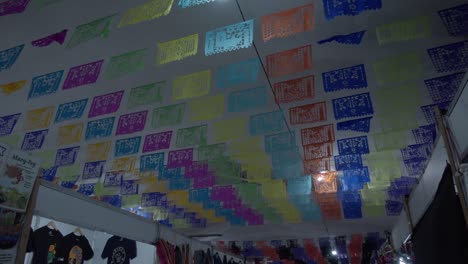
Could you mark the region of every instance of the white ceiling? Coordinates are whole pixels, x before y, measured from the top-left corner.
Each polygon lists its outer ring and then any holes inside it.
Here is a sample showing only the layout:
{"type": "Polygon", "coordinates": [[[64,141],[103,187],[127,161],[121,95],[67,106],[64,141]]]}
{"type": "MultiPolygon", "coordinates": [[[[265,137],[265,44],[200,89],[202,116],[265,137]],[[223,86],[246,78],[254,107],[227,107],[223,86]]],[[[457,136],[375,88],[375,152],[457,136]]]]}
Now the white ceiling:
{"type": "MultiPolygon", "coordinates": [[[[66,29],[70,29],[68,41],[75,26],[112,14],[119,13],[111,27],[111,32],[108,38],[89,41],[71,49],[55,44],[45,48],[33,48],[28,44],[11,70],[0,72],[0,84],[31,78],[35,76],[63,69],[67,71],[71,67],[100,59],[107,59],[115,55],[143,48],[149,48],[144,70],[116,80],[99,79],[97,83],[66,91],[60,90],[55,94],[28,101],[26,101],[30,85],[8,97],[1,95],[0,102],[2,115],[12,114],[32,109],[96,96],[153,82],[167,80],[169,88],[164,91],[164,105],[176,103],[172,98],[172,81],[175,77],[211,68],[213,77],[218,66],[237,62],[257,56],[255,49],[251,48],[206,57],[204,53],[204,36],[207,31],[240,22],[242,18],[234,0],[220,0],[207,4],[185,9],[178,8],[176,0],[169,15],[147,22],[121,28],[117,28],[118,21],[125,10],[145,1],[82,0],[78,1],[64,0],[39,10],[32,5],[22,14],[0,17],[0,31],[2,35],[0,51],[66,29]],[[178,62],[166,64],[160,67],[156,67],[156,44],[194,34],[200,33],[198,54],[178,62]]],[[[464,3],[459,0],[438,1],[434,0],[383,0],[382,10],[366,11],[356,16],[341,16],[329,21],[325,20],[321,1],[299,0],[290,1],[280,0],[238,0],[245,19],[255,19],[254,41],[262,60],[269,54],[310,44],[313,51],[313,70],[273,80],[274,82],[314,74],[316,79],[315,83],[316,97],[310,101],[294,102],[281,107],[284,109],[313,102],[327,101],[328,118],[326,122],[295,126],[290,126],[296,131],[296,143],[300,145],[299,129],[336,122],[333,117],[332,99],[363,92],[371,92],[378,89],[371,64],[385,57],[412,51],[421,55],[424,70],[423,77],[417,84],[424,95],[423,104],[432,103],[421,80],[439,76],[427,55],[426,49],[456,42],[461,39],[449,36],[436,11],[464,3]],[[290,37],[262,42],[260,17],[276,12],[311,3],[315,6],[315,29],[311,32],[301,33],[290,37]],[[402,19],[415,17],[425,14],[431,18],[432,37],[382,46],[377,43],[375,30],[376,26],[402,19]],[[325,93],[320,73],[365,63],[369,88],[325,93]],[[335,43],[318,45],[317,41],[336,35],[353,33],[362,30],[367,30],[361,45],[346,45],[335,43]]],[[[201,234],[222,233],[226,239],[238,240],[304,237],[348,234],[387,229],[392,226],[395,217],[365,217],[357,220],[321,221],[304,223],[242,227],[232,227],[222,224],[209,225],[206,229],[187,230],[187,234],[201,234]]],[[[229,92],[269,84],[262,70],[257,83],[220,90],[215,88],[213,79],[210,95],[228,94],[229,92]]],[[[59,125],[52,124],[42,150],[53,150],[57,148],[55,138],[59,125]]],[[[379,105],[374,105],[375,112],[369,137],[370,150],[375,151],[371,133],[378,131],[379,105]]],[[[244,116],[278,110],[271,93],[266,107],[244,116]]],[[[181,125],[171,128],[175,133],[177,129],[211,122],[189,123],[187,113],[184,121],[181,125]]],[[[84,150],[87,143],[83,138],[77,163],[84,164],[84,150]]],[[[336,138],[340,139],[362,134],[337,131],[336,138]]],[[[21,118],[14,132],[23,138],[24,132],[21,118]]],[[[154,131],[147,121],[146,130],[135,135],[144,136],[154,131]]],[[[426,123],[418,109],[420,105],[415,105],[413,110],[419,114],[421,124],[426,123]]],[[[129,111],[121,106],[116,117],[129,111]]],[[[223,118],[240,116],[226,111],[223,118]]],[[[112,136],[112,140],[129,136],[112,136]]],[[[174,136],[171,149],[176,149],[174,136]]],[[[339,153],[335,143],[334,154],[339,153]]],[[[212,135],[208,132],[208,144],[212,135]]],[[[108,164],[114,156],[110,155],[108,164]]],[[[127,91],[123,103],[128,97],[127,91]]]]}

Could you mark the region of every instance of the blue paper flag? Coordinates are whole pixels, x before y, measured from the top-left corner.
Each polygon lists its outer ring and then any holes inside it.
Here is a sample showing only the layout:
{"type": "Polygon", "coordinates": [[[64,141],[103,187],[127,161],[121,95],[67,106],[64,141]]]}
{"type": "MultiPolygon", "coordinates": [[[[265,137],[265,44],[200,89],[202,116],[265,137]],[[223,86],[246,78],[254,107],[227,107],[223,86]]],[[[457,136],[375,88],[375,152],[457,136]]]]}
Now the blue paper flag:
{"type": "Polygon", "coordinates": [[[40,178],[47,181],[52,182],[54,179],[55,178],[58,167],[59,166],[53,166],[53,167],[42,169],[41,170],[40,174],[40,178]]]}
{"type": "Polygon", "coordinates": [[[355,66],[340,69],[323,73],[322,72],[322,77],[324,85],[325,92],[331,92],[338,91],[344,89],[355,89],[364,88],[368,86],[366,75],[365,68],[363,64],[355,66]]]}
{"type": "Polygon", "coordinates": [[[81,147],[78,146],[74,147],[66,148],[62,149],[58,149],[56,154],[55,161],[55,166],[65,166],[74,164],[78,154],[80,148],[81,147]]]}
{"type": "Polygon", "coordinates": [[[21,115],[21,113],[18,113],[16,114],[5,116],[0,117],[0,136],[5,136],[11,134],[15,126],[21,115]]]}
{"type": "Polygon", "coordinates": [[[435,124],[431,124],[429,125],[425,125],[413,130],[412,132],[413,132],[414,137],[417,144],[423,144],[427,143],[431,144],[435,143],[437,133],[435,124]]]}
{"type": "Polygon", "coordinates": [[[354,16],[359,14],[367,10],[372,10],[381,9],[382,5],[381,0],[323,0],[323,4],[325,13],[326,20],[330,20],[338,16],[354,16]]]}
{"type": "Polygon", "coordinates": [[[403,203],[399,201],[387,200],[385,204],[386,211],[388,216],[399,216],[403,208],[403,203]]]}
{"type": "Polygon", "coordinates": [[[124,172],[113,171],[111,172],[106,172],[104,179],[103,186],[106,187],[119,187],[122,185],[123,175],[124,177],[124,172]]]}
{"type": "Polygon", "coordinates": [[[265,134],[269,133],[280,132],[286,127],[283,112],[280,110],[276,111],[270,112],[250,116],[250,135],[253,136],[265,134]]]}
{"type": "Polygon", "coordinates": [[[258,87],[239,91],[234,91],[229,94],[228,103],[228,112],[249,112],[256,109],[265,107],[267,103],[267,90],[265,86],[258,87]]]}
{"type": "Polygon", "coordinates": [[[77,192],[82,194],[88,196],[92,195],[94,192],[94,188],[96,184],[94,183],[90,184],[81,184],[78,188],[77,192]]]}
{"type": "Polygon", "coordinates": [[[356,137],[350,138],[337,140],[338,150],[340,155],[359,154],[367,154],[369,153],[369,149],[367,136],[358,136],[360,137],[356,137]]]}
{"type": "Polygon", "coordinates": [[[311,176],[305,176],[300,178],[288,179],[287,182],[287,190],[290,195],[310,195],[311,193],[312,187],[312,183],[311,176]]]}
{"type": "Polygon", "coordinates": [[[336,120],[353,117],[359,117],[365,115],[370,115],[374,113],[370,95],[368,92],[360,94],[339,98],[332,100],[334,111],[334,115],[336,120]]]}
{"type": "Polygon", "coordinates": [[[432,144],[417,144],[413,145],[410,145],[406,147],[401,149],[401,154],[403,158],[403,160],[418,159],[427,159],[430,157],[432,150],[432,144]]]}
{"type": "Polygon", "coordinates": [[[57,91],[61,81],[64,71],[62,70],[34,77],[31,82],[31,86],[30,91],[28,95],[28,99],[34,98],[55,93],[57,91]]]}
{"type": "Polygon", "coordinates": [[[450,35],[455,36],[462,36],[468,34],[468,4],[461,5],[446,9],[439,11],[439,15],[444,23],[446,28],[450,35]]]}
{"type": "Polygon", "coordinates": [[[363,167],[362,163],[362,159],[360,154],[353,154],[351,155],[346,155],[334,156],[335,164],[335,169],[337,170],[358,169],[363,167]]]}
{"type": "Polygon", "coordinates": [[[254,20],[250,20],[238,23],[213,30],[206,32],[205,51],[205,56],[213,55],[219,53],[227,52],[250,47],[253,42],[253,32],[254,20]]]}
{"type": "Polygon", "coordinates": [[[345,202],[347,203],[342,203],[343,213],[345,219],[357,219],[362,218],[362,214],[361,203],[345,202]]]}
{"type": "Polygon", "coordinates": [[[344,35],[336,35],[326,39],[319,41],[318,42],[319,45],[335,41],[341,44],[345,44],[356,45],[360,44],[366,31],[364,30],[365,31],[361,31],[348,34],[344,35]]]}
{"type": "Polygon", "coordinates": [[[84,164],[84,168],[83,170],[82,177],[84,180],[89,179],[96,179],[100,178],[103,174],[105,163],[107,161],[97,161],[95,162],[89,162],[84,164]]]}
{"type": "Polygon", "coordinates": [[[135,154],[139,152],[140,147],[141,137],[133,137],[131,138],[119,139],[115,141],[114,157],[118,157],[135,154]]]}
{"type": "Polygon", "coordinates": [[[68,120],[81,118],[80,117],[82,116],[87,104],[88,100],[89,99],[84,99],[80,100],[66,103],[60,104],[57,111],[55,119],[55,123],[57,123],[68,120]]]}
{"type": "Polygon", "coordinates": [[[422,175],[426,167],[427,159],[413,158],[415,159],[412,159],[404,160],[404,164],[406,168],[407,172],[409,176],[418,176],[422,175]]]}
{"type": "Polygon", "coordinates": [[[296,139],[294,131],[290,131],[292,132],[285,132],[277,134],[269,135],[265,136],[264,144],[265,146],[265,152],[270,153],[272,152],[285,151],[292,149],[296,147],[296,139]]]}
{"type": "Polygon", "coordinates": [[[184,8],[186,8],[198,5],[206,4],[212,2],[216,1],[214,0],[179,0],[179,7],[184,8]]]}
{"type": "Polygon", "coordinates": [[[366,183],[370,182],[370,178],[369,174],[368,167],[363,167],[361,168],[353,169],[349,169],[343,170],[343,178],[348,181],[352,180],[350,179],[357,181],[361,183],[366,183]]]}
{"type": "Polygon", "coordinates": [[[111,195],[109,196],[103,196],[102,195],[101,200],[113,206],[120,208],[122,204],[121,196],[119,195],[111,195]]]}
{"type": "Polygon", "coordinates": [[[340,122],[338,122],[336,127],[338,131],[347,131],[347,130],[351,131],[367,133],[370,131],[370,121],[373,117],[365,117],[367,118],[363,118],[346,121],[340,122]]]}
{"type": "Polygon", "coordinates": [[[96,139],[101,139],[107,137],[109,137],[112,133],[115,117],[108,117],[110,118],[106,118],[94,120],[88,122],[85,135],[85,139],[86,141],[96,139]]]}
{"type": "Polygon", "coordinates": [[[24,44],[12,48],[0,51],[0,72],[7,69],[11,68],[11,67],[15,62],[24,48],[24,44]]]}
{"type": "Polygon", "coordinates": [[[243,84],[254,83],[257,81],[259,73],[260,62],[258,58],[254,58],[243,61],[227,65],[220,66],[217,71],[217,88],[222,89],[234,86],[243,84]]]}
{"type": "Polygon", "coordinates": [[[427,80],[425,80],[425,84],[434,103],[441,103],[447,101],[452,101],[456,94],[461,84],[463,78],[465,74],[464,72],[461,72],[448,75],[427,80]]]}
{"type": "Polygon", "coordinates": [[[468,68],[468,41],[460,42],[438,47],[434,48],[428,49],[428,53],[436,70],[440,72],[454,71],[461,70],[468,68]]]}
{"type": "Polygon", "coordinates": [[[26,133],[24,137],[21,149],[24,151],[29,151],[39,149],[41,148],[44,142],[45,138],[48,133],[48,129],[44,130],[36,131],[26,133]]]}
{"type": "Polygon", "coordinates": [[[126,181],[122,181],[120,194],[123,195],[133,195],[138,194],[139,186],[138,182],[135,180],[128,180],[126,181]]]}
{"type": "Polygon", "coordinates": [[[165,152],[161,153],[157,153],[145,155],[140,156],[140,170],[141,172],[150,171],[156,171],[161,172],[163,168],[165,152]]]}

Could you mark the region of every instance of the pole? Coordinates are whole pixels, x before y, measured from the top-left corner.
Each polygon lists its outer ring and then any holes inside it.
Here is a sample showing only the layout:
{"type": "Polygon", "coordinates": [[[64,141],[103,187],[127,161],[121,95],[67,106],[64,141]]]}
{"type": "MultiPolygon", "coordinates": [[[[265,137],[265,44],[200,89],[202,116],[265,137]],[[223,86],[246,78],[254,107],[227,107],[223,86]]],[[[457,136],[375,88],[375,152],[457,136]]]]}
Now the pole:
{"type": "Polygon", "coordinates": [[[36,178],[31,194],[28,205],[26,209],[24,220],[22,226],[21,234],[17,251],[15,264],[24,264],[25,255],[29,238],[32,219],[34,210],[36,205],[37,195],[40,183],[40,178],[36,176],[36,178]]]}

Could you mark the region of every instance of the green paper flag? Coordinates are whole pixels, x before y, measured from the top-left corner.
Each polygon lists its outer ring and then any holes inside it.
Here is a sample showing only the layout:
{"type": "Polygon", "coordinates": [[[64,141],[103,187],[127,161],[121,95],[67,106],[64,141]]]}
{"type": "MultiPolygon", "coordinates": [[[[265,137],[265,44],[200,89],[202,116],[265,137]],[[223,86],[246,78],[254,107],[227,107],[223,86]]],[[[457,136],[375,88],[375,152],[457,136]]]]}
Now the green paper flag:
{"type": "Polygon", "coordinates": [[[144,59],[147,53],[148,49],[141,49],[137,50],[127,53],[118,55],[111,58],[106,70],[105,75],[106,79],[115,79],[123,76],[127,74],[133,73],[144,69],[144,59]]]}
{"type": "Polygon", "coordinates": [[[127,105],[127,108],[130,109],[142,106],[148,105],[152,105],[163,102],[163,98],[162,94],[164,89],[168,86],[166,81],[161,82],[153,83],[141,86],[136,87],[131,89],[130,94],[127,105]]]}
{"type": "Polygon", "coordinates": [[[98,19],[88,23],[77,26],[70,40],[67,45],[68,48],[72,48],[77,46],[83,43],[99,37],[103,38],[107,38],[110,32],[110,26],[113,20],[116,15],[114,14],[109,16],[98,19]]]}

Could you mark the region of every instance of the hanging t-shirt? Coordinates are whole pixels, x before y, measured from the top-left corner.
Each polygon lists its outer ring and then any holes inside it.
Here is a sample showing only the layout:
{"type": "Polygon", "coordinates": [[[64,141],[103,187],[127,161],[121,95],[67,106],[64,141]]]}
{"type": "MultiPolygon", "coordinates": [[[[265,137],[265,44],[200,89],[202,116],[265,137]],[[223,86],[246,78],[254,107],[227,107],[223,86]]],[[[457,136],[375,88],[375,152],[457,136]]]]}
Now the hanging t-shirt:
{"type": "Polygon", "coordinates": [[[56,249],[57,245],[61,240],[64,236],[58,230],[52,229],[47,226],[43,226],[35,231],[32,237],[32,245],[33,257],[32,264],[49,264],[53,263],[56,253],[56,249]]]}
{"type": "Polygon", "coordinates": [[[108,239],[101,255],[102,259],[108,259],[107,262],[109,264],[129,264],[131,259],[133,259],[137,256],[136,241],[127,239],[116,236],[113,236],[108,239]]]}
{"type": "Polygon", "coordinates": [[[83,264],[83,262],[88,260],[93,257],[94,253],[86,237],[77,235],[72,232],[63,238],[60,242],[57,247],[56,262],[54,263],[61,264],[65,263],[68,264],[83,264]]]}

